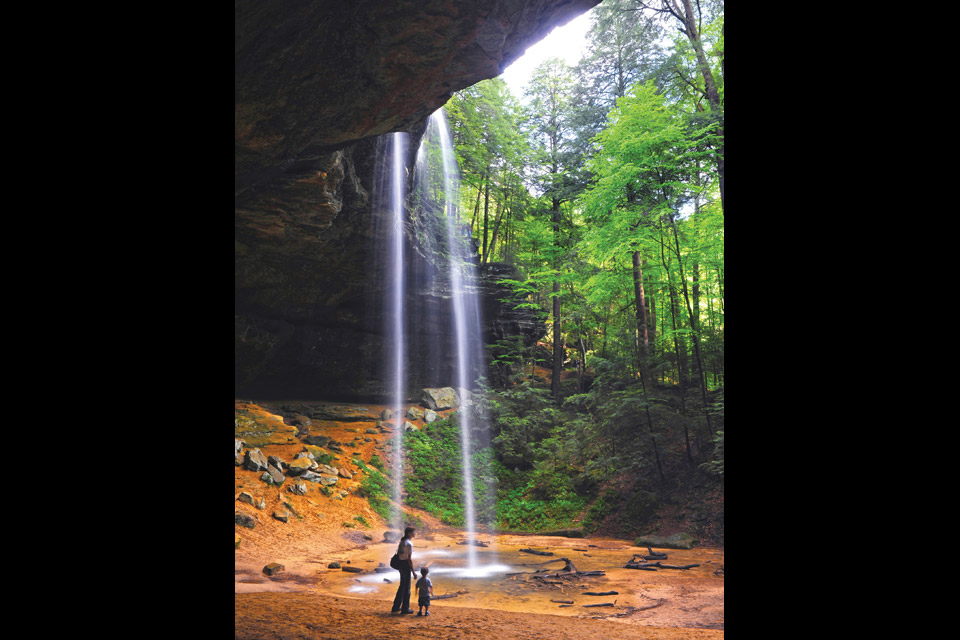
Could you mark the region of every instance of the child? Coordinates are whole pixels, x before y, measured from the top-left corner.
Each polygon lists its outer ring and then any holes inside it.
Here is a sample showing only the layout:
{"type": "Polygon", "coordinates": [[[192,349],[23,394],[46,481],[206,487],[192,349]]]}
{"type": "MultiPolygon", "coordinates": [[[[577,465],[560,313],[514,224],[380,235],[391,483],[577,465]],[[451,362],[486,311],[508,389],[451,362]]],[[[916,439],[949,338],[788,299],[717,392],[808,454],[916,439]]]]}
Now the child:
{"type": "Polygon", "coordinates": [[[416,587],[418,594],[418,602],[420,610],[417,614],[419,616],[424,615],[429,616],[430,597],[433,595],[432,582],[428,576],[429,568],[424,566],[421,571],[421,577],[416,583],[416,587]],[[424,608],[426,608],[426,612],[424,614],[424,608]]]}

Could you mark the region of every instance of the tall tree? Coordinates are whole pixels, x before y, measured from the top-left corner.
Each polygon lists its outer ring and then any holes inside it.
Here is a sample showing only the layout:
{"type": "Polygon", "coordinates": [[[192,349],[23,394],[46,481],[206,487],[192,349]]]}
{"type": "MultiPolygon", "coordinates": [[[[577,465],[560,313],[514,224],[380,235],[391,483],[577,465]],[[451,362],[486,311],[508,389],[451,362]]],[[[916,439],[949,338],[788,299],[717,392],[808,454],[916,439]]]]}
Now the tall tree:
{"type": "MultiPolygon", "coordinates": [[[[718,123],[715,163],[717,168],[721,206],[723,208],[724,184],[724,148],[723,125],[723,104],[721,87],[708,60],[703,38],[704,28],[703,23],[704,13],[699,0],[635,0],[638,8],[648,10],[669,20],[673,20],[692,48],[696,59],[697,68],[703,80],[703,87],[698,86],[686,80],[706,97],[712,115],[718,123]]],[[[719,45],[718,49],[720,69],[723,70],[722,24],[722,3],[719,3],[719,45]]]]}
{"type": "Polygon", "coordinates": [[[526,121],[534,152],[535,172],[535,186],[550,205],[551,222],[554,234],[551,261],[554,274],[551,291],[553,324],[553,360],[552,391],[555,402],[561,403],[561,377],[564,352],[561,318],[561,259],[564,243],[561,233],[561,205],[574,197],[580,185],[575,176],[581,164],[580,155],[574,145],[571,102],[574,83],[572,71],[560,58],[552,58],[543,62],[534,72],[526,92],[529,102],[526,121]]]}

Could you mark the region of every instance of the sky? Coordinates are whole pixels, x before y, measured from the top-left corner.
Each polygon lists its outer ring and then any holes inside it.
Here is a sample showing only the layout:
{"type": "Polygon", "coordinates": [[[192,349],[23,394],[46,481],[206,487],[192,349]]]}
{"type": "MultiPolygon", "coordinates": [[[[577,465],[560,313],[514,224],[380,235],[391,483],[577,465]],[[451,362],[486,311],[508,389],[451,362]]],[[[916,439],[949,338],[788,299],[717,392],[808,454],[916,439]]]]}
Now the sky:
{"type": "Polygon", "coordinates": [[[512,95],[522,101],[524,90],[535,68],[547,58],[556,57],[564,59],[568,65],[573,66],[579,61],[586,51],[587,43],[586,35],[590,27],[590,16],[593,10],[591,9],[564,25],[556,28],[541,41],[529,47],[525,54],[511,64],[500,76],[507,84],[512,95]]]}

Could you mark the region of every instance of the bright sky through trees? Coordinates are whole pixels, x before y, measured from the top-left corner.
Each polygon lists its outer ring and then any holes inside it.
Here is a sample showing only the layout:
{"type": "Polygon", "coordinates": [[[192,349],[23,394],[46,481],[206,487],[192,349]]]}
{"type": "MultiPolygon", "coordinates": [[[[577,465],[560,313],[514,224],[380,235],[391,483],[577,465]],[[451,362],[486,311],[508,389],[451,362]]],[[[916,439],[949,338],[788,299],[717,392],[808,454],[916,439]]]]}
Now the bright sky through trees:
{"type": "Polygon", "coordinates": [[[500,76],[506,82],[513,96],[522,100],[525,88],[535,68],[546,59],[553,57],[559,57],[572,67],[583,57],[587,47],[586,35],[591,25],[590,15],[595,10],[591,9],[566,24],[556,28],[541,41],[529,47],[524,54],[507,68],[500,76]]]}

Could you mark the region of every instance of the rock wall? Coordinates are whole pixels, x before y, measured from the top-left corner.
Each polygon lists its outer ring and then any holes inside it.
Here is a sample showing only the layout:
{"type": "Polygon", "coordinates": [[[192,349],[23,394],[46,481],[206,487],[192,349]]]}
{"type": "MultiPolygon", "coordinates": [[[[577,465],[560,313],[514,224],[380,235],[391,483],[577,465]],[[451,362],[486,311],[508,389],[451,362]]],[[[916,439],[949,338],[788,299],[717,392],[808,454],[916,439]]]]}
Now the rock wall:
{"type": "MultiPolygon", "coordinates": [[[[318,1],[239,0],[235,4],[235,384],[237,396],[280,399],[385,400],[382,379],[384,362],[383,269],[375,250],[379,220],[387,214],[375,200],[379,135],[396,130],[412,133],[413,150],[430,114],[445,103],[455,91],[497,74],[551,29],[596,5],[599,0],[470,0],[330,3],[318,1]]],[[[417,338],[411,345],[410,398],[422,387],[449,385],[455,351],[450,344],[448,293],[413,222],[407,229],[409,307],[416,310],[417,338]]],[[[501,301],[507,293],[496,284],[506,266],[489,266],[482,288],[485,330],[490,341],[517,334],[535,342],[544,330],[541,322],[501,301]]]]}

